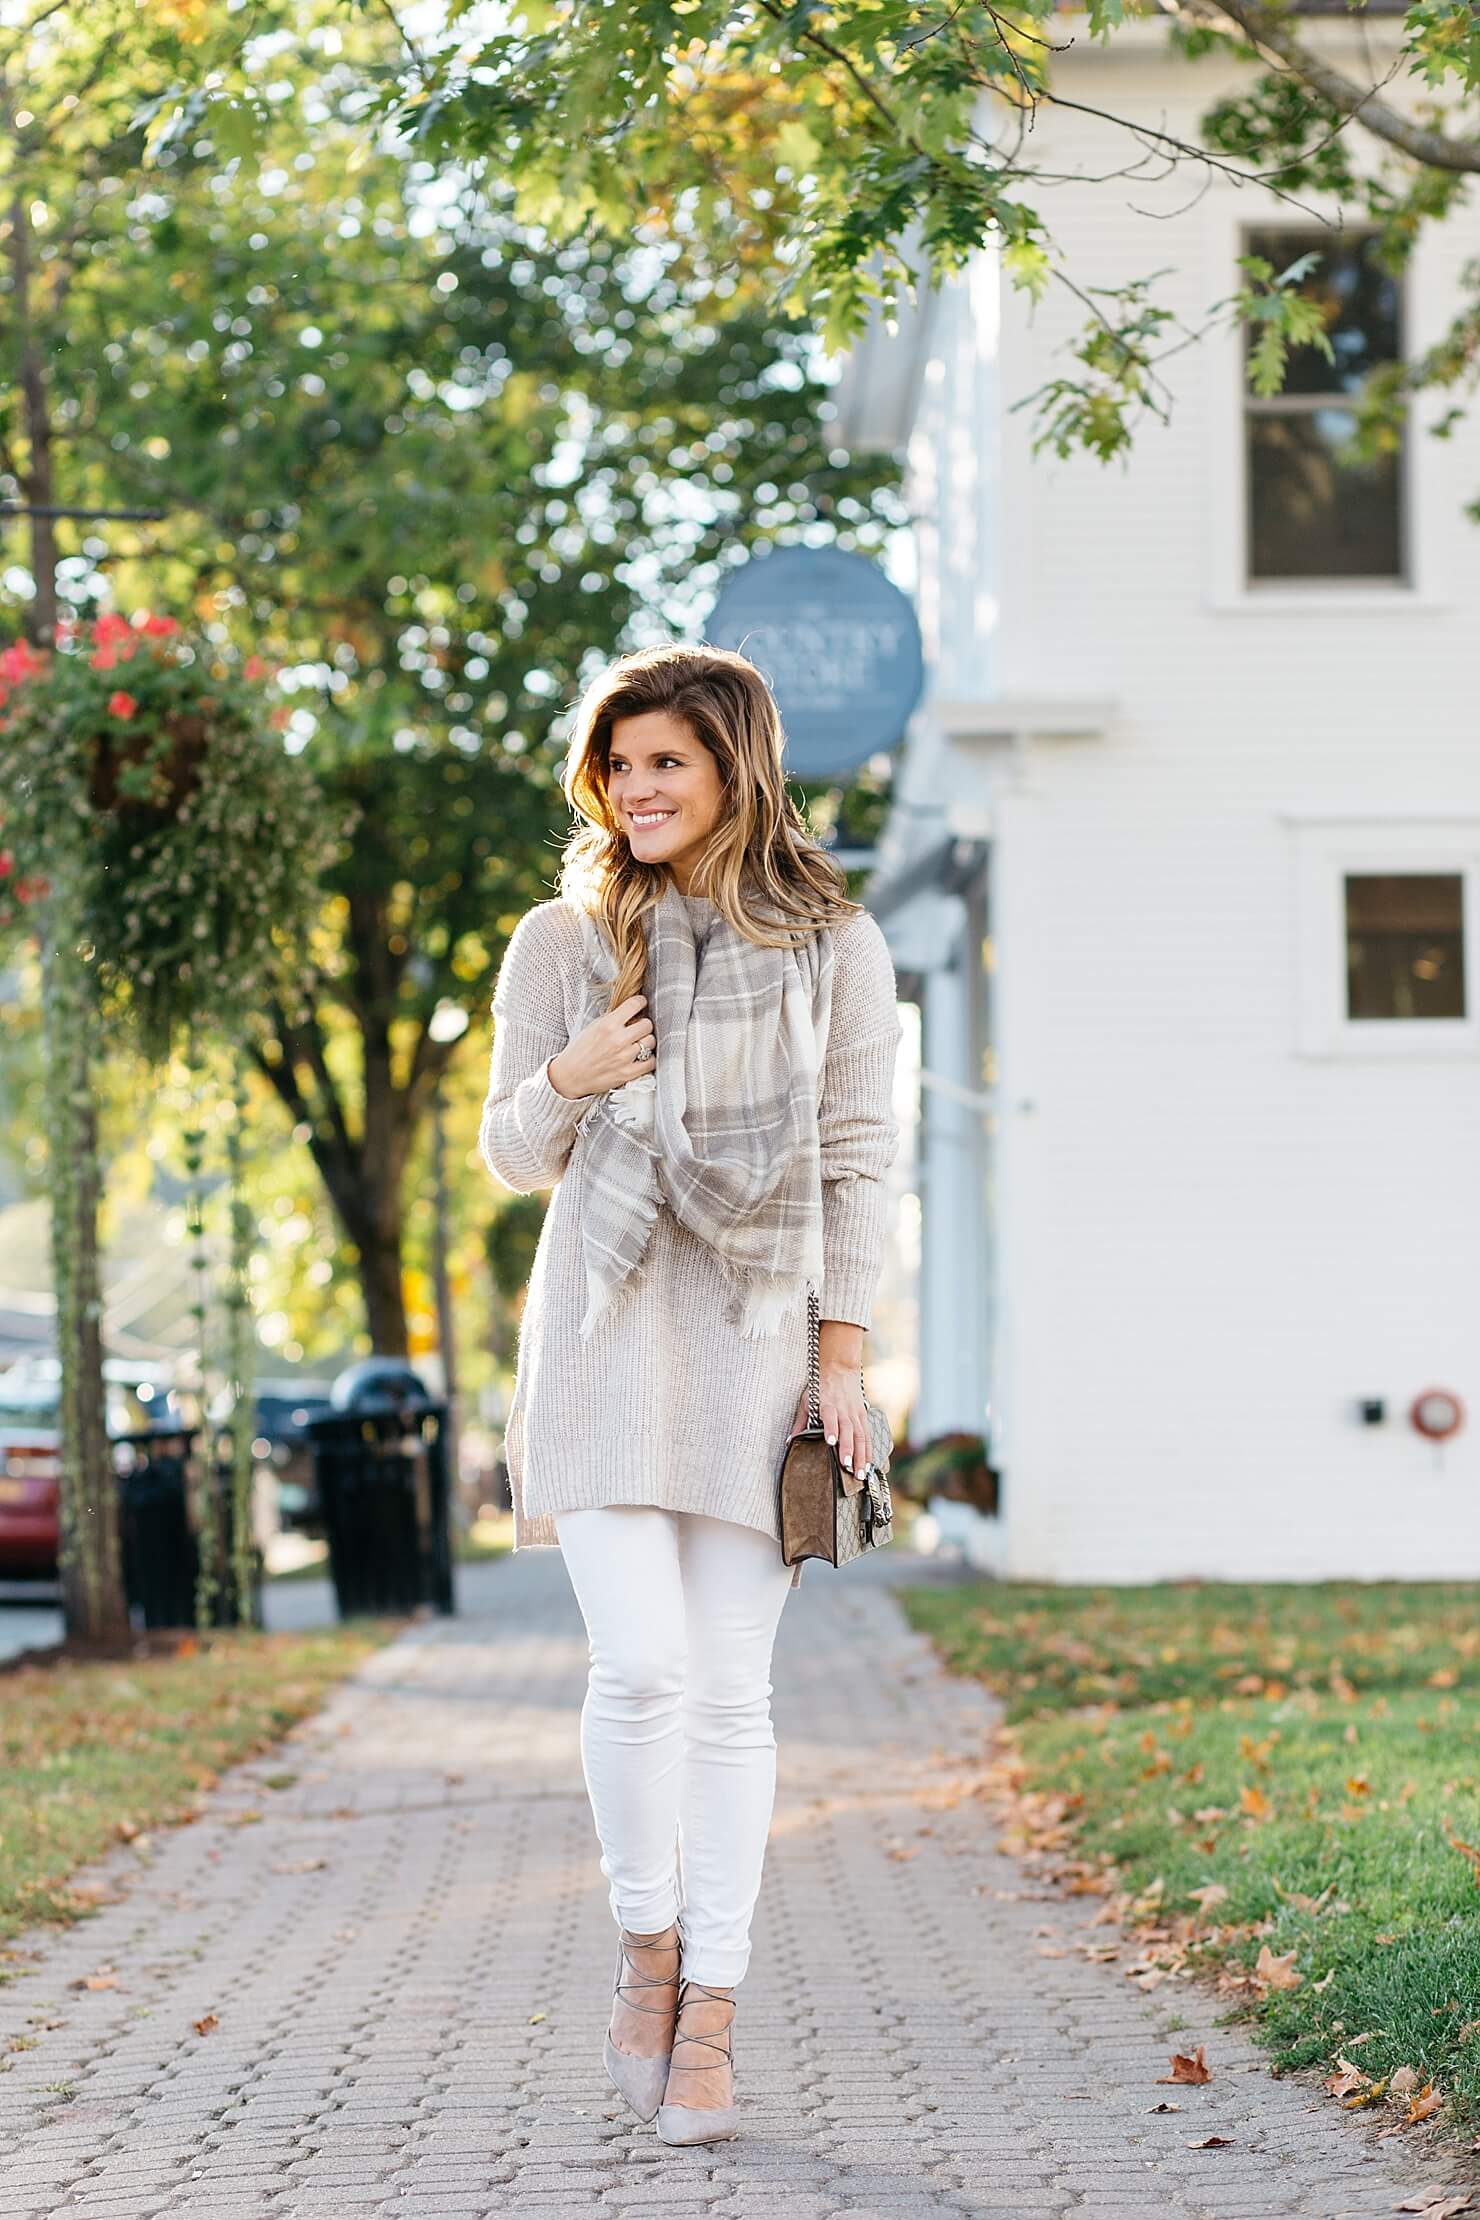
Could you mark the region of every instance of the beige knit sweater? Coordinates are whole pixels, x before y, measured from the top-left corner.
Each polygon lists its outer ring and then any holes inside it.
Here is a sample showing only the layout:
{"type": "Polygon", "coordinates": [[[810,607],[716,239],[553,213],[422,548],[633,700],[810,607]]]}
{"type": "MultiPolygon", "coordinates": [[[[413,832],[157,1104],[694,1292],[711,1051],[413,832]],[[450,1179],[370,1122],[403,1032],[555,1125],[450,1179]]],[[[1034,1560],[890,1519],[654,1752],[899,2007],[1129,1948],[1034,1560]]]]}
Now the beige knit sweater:
{"type": "MultiPolygon", "coordinates": [[[[480,1153],[497,1180],[519,1193],[554,1187],[533,1260],[519,1338],[515,1389],[506,1426],[505,1454],[514,1506],[514,1546],[557,1545],[556,1510],[620,1503],[654,1504],[729,1519],[779,1536],[776,1476],[808,1369],[805,1305],[771,1339],[746,1339],[729,1321],[720,1263],[662,1202],[628,1300],[584,1343],[578,1330],[586,1295],[579,1229],[582,1200],[582,1122],[602,1097],[563,1098],[550,1082],[547,1065],[582,1022],[584,962],[576,912],[561,898],[531,908],[511,935],[492,998],[495,1024],[490,1080],[480,1127],[480,1153]]],[[[883,1254],[886,1202],[882,1178],[900,1143],[891,1096],[900,1025],[892,960],[877,920],[865,911],[836,926],[833,996],[819,1098],[825,1270],[820,1316],[869,1326],[883,1254]]],[[[684,897],[697,921],[714,912],[708,897],[684,897]]]]}

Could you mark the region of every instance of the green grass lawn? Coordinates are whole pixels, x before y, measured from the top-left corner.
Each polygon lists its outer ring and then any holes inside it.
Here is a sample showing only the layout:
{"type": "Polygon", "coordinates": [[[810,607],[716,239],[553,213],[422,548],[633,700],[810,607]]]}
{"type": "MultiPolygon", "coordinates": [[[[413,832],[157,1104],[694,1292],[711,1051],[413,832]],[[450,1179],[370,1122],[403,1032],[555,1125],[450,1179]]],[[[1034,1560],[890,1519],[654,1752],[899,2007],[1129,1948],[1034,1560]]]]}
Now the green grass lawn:
{"type": "Polygon", "coordinates": [[[268,1747],[294,1722],[317,1709],[329,1689],[395,1631],[395,1622],[357,1622],[311,1635],[224,1634],[185,1654],[114,1664],[59,1664],[23,1668],[0,1675],[0,1936],[12,1935],[31,1922],[71,1919],[89,1908],[67,1885],[77,1868],[112,1845],[192,1816],[220,1770],[268,1747]]]}
{"type": "Polygon", "coordinates": [[[1329,2065],[1343,2055],[1378,2083],[1405,2066],[1443,2095],[1449,2125],[1480,2121],[1480,1590],[1471,1584],[1174,1585],[1142,1588],[1051,1588],[1004,1583],[899,1591],[908,1615],[954,1669],[980,1675],[1002,1698],[1029,1805],[1061,1823],[1070,1856],[1114,1866],[1116,1885],[1142,1901],[1133,1915],[1152,1930],[1173,1928],[1169,1959],[1252,1973],[1262,1948],[1288,1963],[1296,1985],[1247,1991],[1244,2005],[1279,2066],[1329,2065]]]}

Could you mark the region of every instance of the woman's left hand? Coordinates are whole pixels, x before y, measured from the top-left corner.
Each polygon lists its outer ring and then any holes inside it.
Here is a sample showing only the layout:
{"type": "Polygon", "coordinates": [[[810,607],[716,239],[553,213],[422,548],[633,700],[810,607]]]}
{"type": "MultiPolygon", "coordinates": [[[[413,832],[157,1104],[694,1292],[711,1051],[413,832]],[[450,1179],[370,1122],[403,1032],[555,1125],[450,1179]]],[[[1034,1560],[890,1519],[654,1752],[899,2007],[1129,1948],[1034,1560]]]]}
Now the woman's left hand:
{"type": "MultiPolygon", "coordinates": [[[[819,1367],[820,1387],[819,1405],[825,1435],[836,1442],[839,1458],[845,1470],[861,1473],[871,1461],[871,1446],[862,1383],[857,1369],[824,1359],[819,1367]]],[[[807,1425],[807,1390],[804,1382],[791,1432],[798,1432],[807,1425]]]]}

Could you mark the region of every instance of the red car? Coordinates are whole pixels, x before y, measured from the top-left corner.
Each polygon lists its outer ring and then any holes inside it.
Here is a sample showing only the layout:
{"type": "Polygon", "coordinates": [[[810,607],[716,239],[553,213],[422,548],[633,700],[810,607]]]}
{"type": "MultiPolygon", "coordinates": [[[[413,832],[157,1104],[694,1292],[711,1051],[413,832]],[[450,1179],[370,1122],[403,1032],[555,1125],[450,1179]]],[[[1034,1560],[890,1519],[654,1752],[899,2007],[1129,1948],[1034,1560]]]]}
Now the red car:
{"type": "Polygon", "coordinates": [[[55,1383],[32,1377],[24,1380],[0,1379],[0,1577],[56,1577],[58,1551],[58,1498],[59,1456],[55,1383]]]}
{"type": "MultiPolygon", "coordinates": [[[[59,1445],[56,1367],[54,1361],[46,1365],[33,1363],[0,1375],[0,1579],[56,1578],[59,1552],[59,1445]]],[[[112,1383],[107,1390],[109,1431],[123,1431],[130,1423],[129,1398],[112,1383]]]]}

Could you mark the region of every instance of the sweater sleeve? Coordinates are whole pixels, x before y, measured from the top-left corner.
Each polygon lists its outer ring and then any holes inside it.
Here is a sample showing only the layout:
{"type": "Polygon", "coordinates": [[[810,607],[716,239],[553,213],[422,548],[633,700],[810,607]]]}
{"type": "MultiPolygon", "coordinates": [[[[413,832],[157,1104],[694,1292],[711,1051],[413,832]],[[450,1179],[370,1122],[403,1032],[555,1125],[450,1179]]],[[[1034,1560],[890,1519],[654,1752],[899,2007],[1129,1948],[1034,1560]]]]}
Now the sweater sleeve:
{"type": "Polygon", "coordinates": [[[883,1176],[899,1148],[900,1132],[892,1101],[897,1051],[902,1032],[892,960],[881,927],[869,912],[863,912],[836,929],[833,996],[819,1107],[823,1202],[824,1278],[820,1315],[868,1327],[884,1251],[887,1204],[883,1176]]]}
{"type": "Polygon", "coordinates": [[[554,1186],[565,1169],[578,1123],[595,1098],[562,1096],[549,1080],[548,1063],[568,1042],[555,918],[546,915],[558,905],[541,904],[521,918],[508,942],[493,995],[494,1034],[489,1083],[480,1121],[479,1146],[483,1160],[500,1183],[520,1194],[554,1186]]]}

